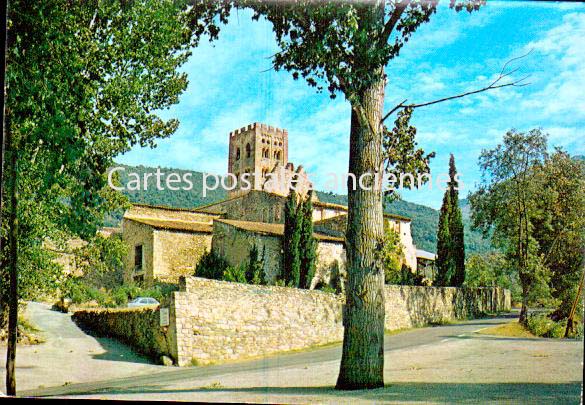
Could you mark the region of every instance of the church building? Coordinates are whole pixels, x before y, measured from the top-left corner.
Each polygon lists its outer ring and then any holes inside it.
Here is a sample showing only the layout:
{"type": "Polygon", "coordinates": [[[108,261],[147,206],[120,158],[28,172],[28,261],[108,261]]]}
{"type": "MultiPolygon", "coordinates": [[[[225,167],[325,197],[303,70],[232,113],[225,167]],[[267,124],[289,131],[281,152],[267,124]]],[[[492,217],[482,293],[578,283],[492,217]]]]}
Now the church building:
{"type": "MultiPolygon", "coordinates": [[[[185,209],[135,204],[125,212],[122,224],[122,236],[129,248],[125,263],[125,279],[151,283],[155,280],[176,282],[181,275],[193,275],[196,264],[205,253],[211,250],[226,259],[230,265],[236,266],[248,260],[250,250],[255,246],[263,254],[265,279],[272,284],[282,269],[282,240],[284,229],[284,208],[288,193],[288,182],[292,181],[301,197],[305,196],[312,185],[302,166],[295,167],[288,159],[288,134],[286,130],[258,123],[254,123],[229,133],[228,173],[232,173],[239,183],[229,194],[227,199],[204,206],[185,209]],[[248,185],[242,182],[245,173],[251,180],[248,185]],[[280,181],[270,181],[276,178],[280,181]]],[[[345,277],[345,255],[344,236],[347,219],[347,206],[321,202],[313,192],[313,206],[314,236],[317,241],[317,268],[311,287],[322,285],[338,285],[345,277]]],[[[396,215],[384,214],[384,227],[391,227],[399,233],[404,252],[404,263],[415,272],[417,268],[417,251],[412,239],[410,219],[396,215]]]]}

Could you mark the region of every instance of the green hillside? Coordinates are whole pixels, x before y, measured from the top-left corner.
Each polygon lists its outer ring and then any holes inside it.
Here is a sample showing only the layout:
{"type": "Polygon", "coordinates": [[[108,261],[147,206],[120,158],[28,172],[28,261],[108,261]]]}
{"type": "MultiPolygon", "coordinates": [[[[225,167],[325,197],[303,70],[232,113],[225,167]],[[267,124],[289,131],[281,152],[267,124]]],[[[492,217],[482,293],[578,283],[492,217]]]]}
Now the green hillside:
{"type": "MultiPolygon", "coordinates": [[[[162,205],[180,208],[191,208],[208,204],[227,198],[227,192],[219,186],[216,190],[209,190],[204,198],[202,194],[203,173],[194,171],[166,168],[161,168],[161,172],[166,173],[175,172],[183,179],[184,174],[190,173],[193,186],[191,190],[178,190],[174,191],[166,189],[162,191],[157,190],[155,176],[150,176],[147,189],[138,191],[122,191],[131,202],[155,205],[162,205]]],[[[432,252],[436,252],[436,230],[439,214],[437,210],[421,205],[401,200],[385,205],[385,211],[391,213],[411,218],[413,239],[418,248],[432,252]]],[[[490,250],[489,241],[484,240],[479,232],[470,231],[469,208],[468,200],[461,200],[461,205],[464,221],[467,253],[483,252],[490,250]]],[[[124,167],[125,171],[120,172],[120,180],[123,185],[127,185],[129,180],[128,173],[136,173],[143,179],[145,173],[154,173],[156,168],[141,166],[133,166],[117,165],[117,167],[124,167]]],[[[318,196],[321,201],[347,205],[347,196],[326,192],[318,192],[318,196]]],[[[105,221],[105,226],[117,226],[124,212],[119,211],[109,214],[105,221]]],[[[174,186],[179,187],[188,184],[179,182],[174,186]]]]}

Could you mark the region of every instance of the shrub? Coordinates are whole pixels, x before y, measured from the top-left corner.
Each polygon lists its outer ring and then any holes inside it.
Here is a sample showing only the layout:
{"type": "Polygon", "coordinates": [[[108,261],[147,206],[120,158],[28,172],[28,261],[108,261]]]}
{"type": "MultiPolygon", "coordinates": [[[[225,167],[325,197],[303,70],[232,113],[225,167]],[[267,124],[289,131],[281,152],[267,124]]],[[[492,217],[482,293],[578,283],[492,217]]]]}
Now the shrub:
{"type": "MultiPolygon", "coordinates": [[[[527,326],[531,333],[539,337],[560,338],[564,337],[567,324],[567,319],[556,321],[550,318],[550,314],[536,314],[528,317],[527,326]]],[[[582,336],[582,324],[579,322],[576,326],[576,333],[570,337],[577,337],[582,336]]]]}
{"type": "Polygon", "coordinates": [[[555,338],[562,338],[564,337],[567,324],[566,320],[561,320],[563,321],[555,322],[553,320],[553,325],[551,329],[547,332],[546,337],[555,338]]]}
{"type": "Polygon", "coordinates": [[[226,260],[222,257],[216,254],[212,251],[211,251],[204,254],[201,258],[197,265],[196,264],[194,275],[199,277],[218,280],[222,280],[224,273],[229,266],[226,260]]]}
{"type": "Polygon", "coordinates": [[[246,274],[246,268],[243,264],[235,267],[229,266],[225,271],[222,279],[225,281],[243,283],[247,283],[246,274]]]}
{"type": "Polygon", "coordinates": [[[544,314],[535,314],[528,317],[527,322],[527,326],[531,333],[537,336],[541,337],[546,335],[554,326],[555,322],[553,321],[544,314]]]}
{"type": "Polygon", "coordinates": [[[248,283],[258,285],[265,284],[263,267],[264,255],[264,251],[261,259],[259,256],[259,252],[257,247],[254,244],[249,253],[249,260],[246,267],[245,272],[245,276],[248,283]]]}

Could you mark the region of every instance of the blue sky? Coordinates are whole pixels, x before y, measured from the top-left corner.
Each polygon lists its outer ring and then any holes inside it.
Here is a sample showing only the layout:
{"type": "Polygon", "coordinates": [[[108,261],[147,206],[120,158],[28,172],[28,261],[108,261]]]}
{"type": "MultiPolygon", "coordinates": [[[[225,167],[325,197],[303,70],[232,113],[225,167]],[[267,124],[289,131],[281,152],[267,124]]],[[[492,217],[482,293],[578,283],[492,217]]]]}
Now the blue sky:
{"type": "MultiPolygon", "coordinates": [[[[561,146],[574,154],[585,154],[585,5],[565,3],[488,2],[488,6],[475,13],[456,13],[442,5],[429,22],[417,31],[398,57],[386,67],[389,78],[385,101],[386,111],[403,100],[422,102],[485,86],[497,75],[506,61],[532,50],[530,55],[511,66],[521,68],[515,78],[529,75],[530,86],[500,89],[416,110],[412,122],[417,126],[419,146],[437,154],[431,165],[433,175],[447,172],[449,154],[453,152],[465,189],[460,193],[465,197],[480,179],[476,161],[482,149],[494,147],[508,129],[528,130],[539,126],[550,135],[549,144],[561,146]]],[[[252,22],[249,14],[241,11],[231,16],[229,24],[223,28],[219,40],[212,44],[202,42],[183,69],[189,74],[189,86],[178,104],[163,113],[163,117],[177,117],[182,125],[172,137],[159,141],[155,150],[137,147],[117,159],[119,163],[180,168],[222,174],[227,171],[228,134],[232,130],[254,122],[262,122],[289,130],[289,160],[306,168],[317,189],[323,190],[328,179],[324,173],[347,173],[350,108],[342,95],[333,101],[325,94],[318,94],[301,80],[294,81],[289,73],[272,71],[270,57],[277,49],[269,22],[252,22]]],[[[440,207],[443,191],[436,187],[401,192],[404,199],[436,208],[440,207]]],[[[335,192],[345,194],[342,184],[335,192]]]]}

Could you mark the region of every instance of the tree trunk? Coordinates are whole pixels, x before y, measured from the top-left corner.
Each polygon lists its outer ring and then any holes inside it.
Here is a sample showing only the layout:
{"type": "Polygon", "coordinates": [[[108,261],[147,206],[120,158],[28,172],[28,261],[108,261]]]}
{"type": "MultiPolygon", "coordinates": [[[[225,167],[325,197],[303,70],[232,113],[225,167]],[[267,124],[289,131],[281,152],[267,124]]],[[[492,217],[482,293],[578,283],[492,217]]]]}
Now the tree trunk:
{"type": "Polygon", "coordinates": [[[346,232],[346,241],[348,284],[346,290],[346,302],[343,315],[344,331],[343,349],[339,375],[336,388],[341,389],[358,389],[382,387],[384,383],[383,375],[384,361],[384,320],[385,314],[383,289],[384,283],[384,273],[379,253],[384,242],[381,173],[383,159],[382,152],[382,134],[380,122],[383,108],[384,88],[383,72],[380,72],[380,80],[364,92],[361,98],[362,110],[369,123],[364,122],[358,115],[357,107],[352,105],[350,144],[349,173],[353,173],[358,180],[364,174],[363,185],[370,190],[360,187],[359,180],[354,191],[352,178],[348,176],[348,220],[346,232]],[[379,181],[373,181],[375,173],[379,174],[379,181]]]}
{"type": "Polygon", "coordinates": [[[8,245],[9,249],[7,261],[10,275],[9,308],[8,333],[7,358],[6,363],[6,389],[7,395],[16,396],[15,364],[17,337],[18,302],[17,279],[17,258],[18,230],[17,207],[18,190],[17,183],[17,152],[11,134],[11,129],[7,121],[7,142],[10,159],[6,168],[9,173],[9,183],[8,192],[10,196],[10,212],[8,220],[8,245]]]}
{"type": "Polygon", "coordinates": [[[521,281],[523,293],[522,296],[522,304],[519,319],[519,323],[525,325],[527,324],[528,314],[528,303],[529,293],[527,285],[526,287],[527,281],[522,282],[522,275],[521,277],[521,281]]]}

